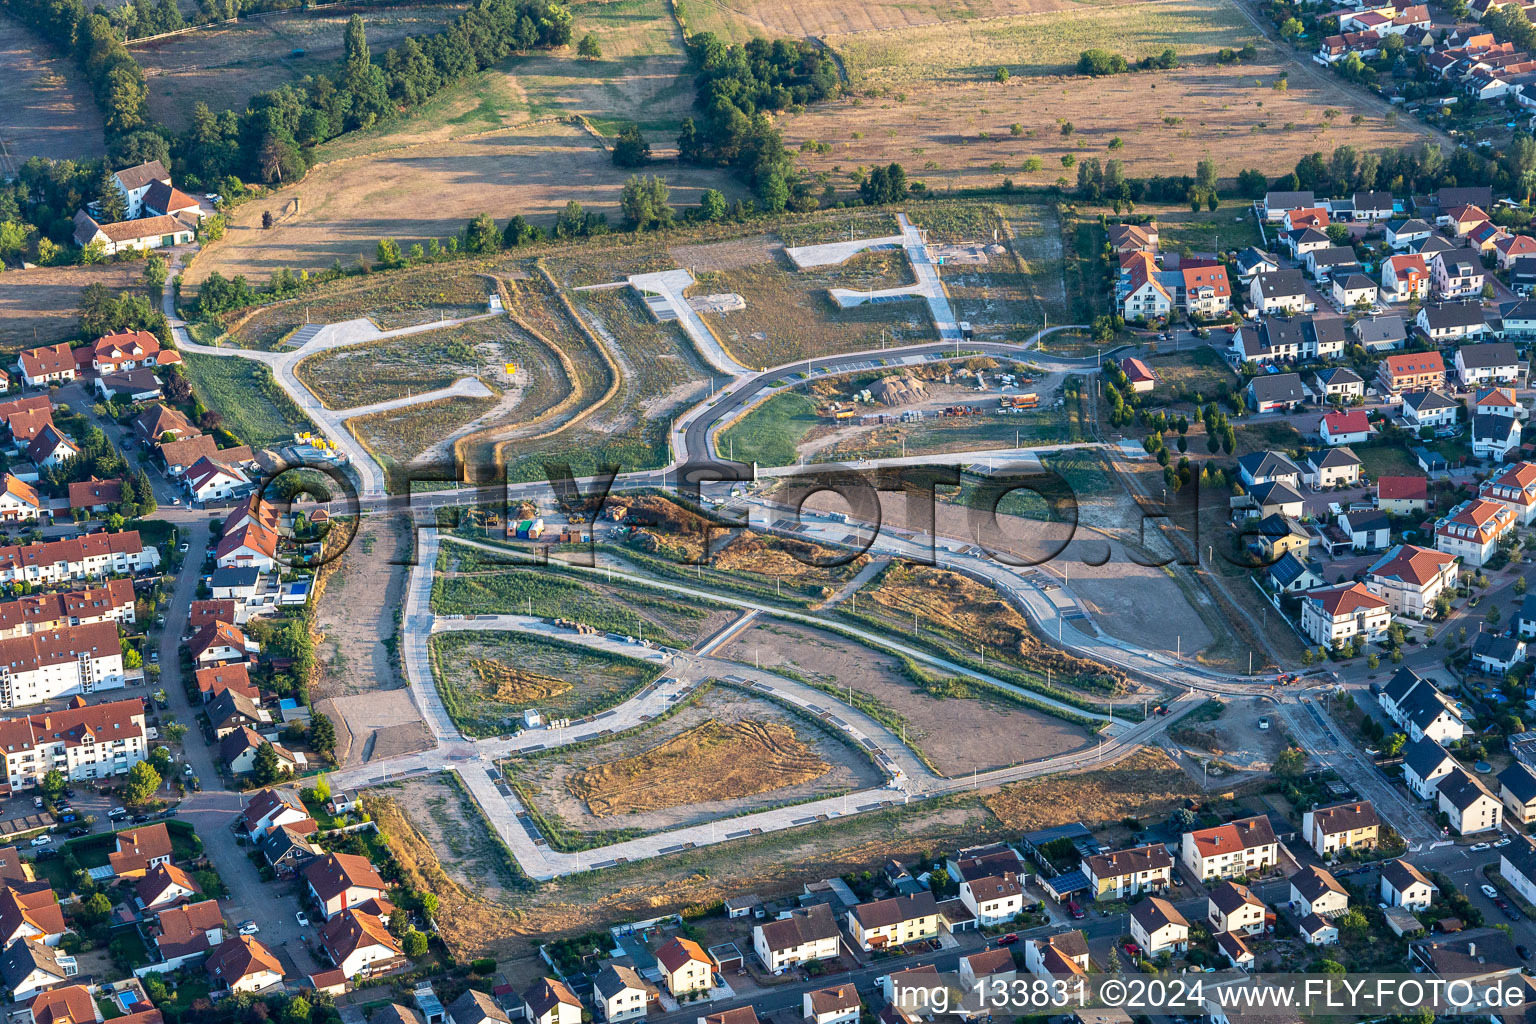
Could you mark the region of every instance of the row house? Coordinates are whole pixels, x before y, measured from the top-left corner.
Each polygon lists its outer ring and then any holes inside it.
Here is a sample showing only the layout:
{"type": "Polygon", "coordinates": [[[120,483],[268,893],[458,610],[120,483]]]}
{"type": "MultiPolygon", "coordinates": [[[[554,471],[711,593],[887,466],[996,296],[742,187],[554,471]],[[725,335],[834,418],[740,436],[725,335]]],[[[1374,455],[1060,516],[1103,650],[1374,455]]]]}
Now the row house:
{"type": "Polygon", "coordinates": [[[135,598],[132,582],[124,578],[105,581],[102,586],[57,593],[28,595],[0,603],[0,640],[26,636],[34,633],[104,622],[127,625],[136,623],[135,598]]]}
{"type": "Polygon", "coordinates": [[[1185,833],[1181,841],[1181,861],[1196,879],[1202,882],[1220,878],[1253,877],[1279,866],[1279,844],[1268,818],[1261,815],[1242,819],[1212,828],[1185,833]]]}
{"type": "Polygon", "coordinates": [[[81,537],[52,541],[44,541],[22,546],[0,546],[0,584],[20,582],[55,584],[72,580],[104,577],[110,575],[129,575],[157,568],[161,558],[157,547],[143,545],[138,531],[124,531],[119,533],[93,533],[81,537]]]}
{"type": "MultiPolygon", "coordinates": [[[[1454,362],[1459,380],[1466,387],[1484,387],[1492,385],[1511,385],[1520,383],[1519,358],[1514,344],[1507,342],[1486,343],[1463,345],[1455,353],[1454,362]]],[[[1478,322],[1482,324],[1481,309],[1473,306],[1478,322]]]]}
{"type": "Polygon", "coordinates": [[[1427,736],[1423,736],[1408,744],[1403,751],[1403,777],[1408,788],[1422,800],[1433,800],[1441,780],[1459,766],[1441,744],[1427,736]]]}
{"type": "Polygon", "coordinates": [[[1446,386],[1446,369],[1442,355],[1438,352],[1398,353],[1383,358],[1379,365],[1377,381],[1380,389],[1393,395],[1397,395],[1407,391],[1442,389],[1446,386]]]}
{"type": "Polygon", "coordinates": [[[1529,526],[1536,515],[1536,463],[1520,462],[1508,466],[1482,483],[1479,489],[1479,497],[1484,500],[1499,503],[1514,513],[1516,524],[1522,527],[1529,526]]]}
{"type": "Polygon", "coordinates": [[[1465,728],[1455,705],[1429,681],[1423,679],[1410,669],[1405,668],[1397,670],[1379,695],[1379,702],[1385,714],[1406,733],[1411,741],[1416,742],[1421,738],[1427,737],[1443,745],[1461,739],[1465,734],[1465,728]]]}

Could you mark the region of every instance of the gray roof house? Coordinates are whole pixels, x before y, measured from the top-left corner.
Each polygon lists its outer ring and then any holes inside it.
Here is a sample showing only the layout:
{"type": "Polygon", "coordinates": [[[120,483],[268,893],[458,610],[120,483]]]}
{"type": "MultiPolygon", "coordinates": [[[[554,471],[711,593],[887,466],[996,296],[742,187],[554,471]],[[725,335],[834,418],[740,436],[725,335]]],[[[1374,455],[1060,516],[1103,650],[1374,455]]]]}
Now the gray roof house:
{"type": "Polygon", "coordinates": [[[1368,350],[1385,350],[1401,348],[1405,344],[1408,332],[1406,323],[1401,316],[1393,315],[1357,319],[1352,328],[1359,344],[1368,350]]]}
{"type": "Polygon", "coordinates": [[[1262,412],[1288,406],[1305,401],[1309,396],[1303,385],[1300,375],[1296,373],[1261,375],[1252,379],[1247,389],[1249,403],[1257,411],[1262,412]]]}

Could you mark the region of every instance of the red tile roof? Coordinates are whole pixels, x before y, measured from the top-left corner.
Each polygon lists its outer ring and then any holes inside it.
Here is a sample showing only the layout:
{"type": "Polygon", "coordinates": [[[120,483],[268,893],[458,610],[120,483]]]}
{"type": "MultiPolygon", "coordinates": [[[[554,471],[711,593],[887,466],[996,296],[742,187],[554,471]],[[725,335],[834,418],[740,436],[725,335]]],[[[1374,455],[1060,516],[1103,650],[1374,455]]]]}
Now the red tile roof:
{"type": "Polygon", "coordinates": [[[1385,500],[1427,500],[1427,478],[1411,476],[1378,477],[1378,498],[1385,500]]]}

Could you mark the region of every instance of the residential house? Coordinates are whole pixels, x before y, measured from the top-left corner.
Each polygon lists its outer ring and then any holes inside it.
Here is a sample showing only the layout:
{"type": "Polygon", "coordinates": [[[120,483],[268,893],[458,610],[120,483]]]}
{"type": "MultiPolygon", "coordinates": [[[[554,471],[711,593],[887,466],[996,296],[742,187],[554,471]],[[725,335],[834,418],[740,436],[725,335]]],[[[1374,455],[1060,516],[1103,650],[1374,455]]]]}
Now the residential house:
{"type": "Polygon", "coordinates": [[[839,948],[839,931],[830,907],[824,904],[814,904],[808,907],[791,911],[787,916],[753,926],[753,947],[760,961],[769,972],[776,974],[788,968],[810,962],[837,958],[839,948]]]}
{"type": "Polygon", "coordinates": [[[1485,281],[1485,274],[1479,253],[1471,249],[1457,249],[1437,253],[1429,260],[1430,272],[1430,285],[1432,293],[1441,300],[1480,299],[1485,281]]]}
{"type": "Polygon", "coordinates": [[[1261,375],[1253,378],[1246,389],[1248,403],[1256,412],[1287,411],[1294,405],[1306,400],[1308,396],[1299,374],[1295,373],[1261,375]]]}
{"type": "Polygon", "coordinates": [[[1418,313],[1415,323],[1420,332],[1431,341],[1441,344],[1459,340],[1477,339],[1490,332],[1480,305],[1474,302],[1450,302],[1424,306],[1418,313]]]}
{"type": "Polygon", "coordinates": [[[1509,287],[1515,294],[1527,299],[1536,293],[1536,257],[1518,257],[1511,261],[1508,273],[1509,279],[1509,287]]]}
{"type": "Polygon", "coordinates": [[[1345,850],[1372,849],[1377,845],[1381,823],[1373,805],[1368,801],[1351,801],[1306,811],[1303,816],[1302,837],[1318,855],[1326,860],[1345,850]]]}
{"type": "Polygon", "coordinates": [[[254,701],[260,697],[258,688],[249,681],[248,669],[244,662],[231,663],[233,664],[195,670],[195,679],[200,695],[204,703],[210,701],[220,693],[227,689],[231,689],[254,701]]]}
{"type": "MultiPolygon", "coordinates": [[[[1506,505],[1476,497],[1458,504],[1436,523],[1436,549],[1458,557],[1469,567],[1481,567],[1492,557],[1500,541],[1516,524],[1516,515],[1506,505]]],[[[1489,420],[1499,418],[1484,417],[1489,420]]]]}
{"type": "Polygon", "coordinates": [[[1231,310],[1231,289],[1225,266],[1214,260],[1185,259],[1180,262],[1177,281],[1179,305],[1191,318],[1209,320],[1226,316],[1231,310]]]}
{"type": "Polygon", "coordinates": [[[162,404],[154,404],[144,409],[131,420],[131,427],[136,438],[147,444],[155,444],[184,437],[196,437],[201,433],[178,409],[162,404]]]}
{"type": "Polygon", "coordinates": [[[138,698],[86,706],[83,697],[76,697],[63,709],[15,719],[0,719],[0,743],[4,749],[6,778],[13,791],[40,784],[47,771],[58,767],[71,782],[82,782],[126,774],[131,766],[147,756],[146,731],[143,701],[138,698]]]}
{"type": "Polygon", "coordinates": [[[14,880],[0,889],[0,947],[7,947],[15,941],[22,940],[50,946],[58,946],[69,929],[54,890],[45,883],[14,880]]]}
{"type": "Polygon", "coordinates": [[[259,993],[282,984],[284,971],[280,961],[264,944],[251,935],[233,935],[212,949],[205,964],[205,971],[216,988],[226,989],[231,993],[259,993]]]}
{"type": "Polygon", "coordinates": [[[1378,508],[1393,515],[1412,515],[1425,513],[1428,509],[1427,478],[1420,476],[1383,476],[1377,478],[1376,504],[1378,508]]]}
{"type": "Polygon", "coordinates": [[[1304,482],[1314,490],[1324,490],[1336,487],[1353,485],[1358,481],[1361,469],[1361,461],[1349,447],[1339,447],[1312,451],[1308,453],[1302,464],[1304,482]]]}
{"type": "Polygon", "coordinates": [[[1329,919],[1317,914],[1306,914],[1298,923],[1298,931],[1306,944],[1314,946],[1325,946],[1338,944],[1339,932],[1337,926],[1329,919]]]}
{"type": "Polygon", "coordinates": [[[1314,380],[1316,393],[1325,400],[1336,400],[1346,402],[1364,396],[1364,381],[1359,375],[1346,367],[1333,367],[1317,371],[1314,375],[1314,380]]]}
{"type": "Polygon", "coordinates": [[[252,603],[259,593],[262,570],[253,565],[246,567],[219,567],[212,575],[210,586],[214,600],[233,601],[243,605],[252,603]]]}
{"type": "Polygon", "coordinates": [[[959,895],[961,902],[973,914],[981,927],[1012,921],[1023,909],[1025,898],[1023,885],[1018,876],[1009,871],[1002,874],[961,881],[959,895]]]}
{"type": "Polygon", "coordinates": [[[958,972],[963,986],[968,990],[975,991],[979,985],[998,986],[1009,986],[1016,979],[1017,973],[1011,951],[1004,947],[993,947],[960,958],[958,972]]]}
{"type": "MultiPolygon", "coordinates": [[[[1363,443],[1368,440],[1373,432],[1365,410],[1356,409],[1347,411],[1337,411],[1324,416],[1319,427],[1321,439],[1328,445],[1345,445],[1363,443]]],[[[1360,381],[1356,378],[1357,387],[1360,381]]]]}
{"type": "Polygon", "coordinates": [[[1310,312],[1317,308],[1311,299],[1303,276],[1299,270],[1284,269],[1255,276],[1249,286],[1249,307],[1260,314],[1310,312]]]}
{"type": "Polygon", "coordinates": [[[1418,217],[1389,221],[1384,228],[1384,236],[1387,243],[1394,250],[1403,250],[1417,245],[1430,238],[1434,230],[1432,225],[1418,217]]]}
{"type": "Polygon", "coordinates": [[[1292,192],[1272,191],[1267,193],[1262,203],[1263,216],[1266,221],[1272,223],[1285,221],[1286,212],[1296,209],[1315,208],[1315,199],[1313,191],[1298,191],[1292,192]]]}
{"type": "Polygon", "coordinates": [[[89,988],[83,985],[74,985],[40,994],[32,999],[26,1015],[17,1015],[16,1019],[29,1019],[34,1024],[89,1024],[103,1020],[99,1004],[92,1001],[89,988]]]}
{"type": "Polygon", "coordinates": [[[160,560],[157,547],[142,545],[138,530],[115,533],[94,533],[72,538],[15,546],[0,546],[0,584],[24,581],[35,584],[57,584],[71,580],[117,575],[130,575],[158,567],[160,560]]]}
{"type": "Polygon", "coordinates": [[[1365,586],[1373,593],[1385,600],[1392,614],[1422,618],[1433,609],[1435,601],[1446,588],[1455,585],[1457,573],[1456,562],[1452,555],[1414,545],[1399,544],[1387,551],[1366,570],[1365,586]]]}
{"type": "Polygon", "coordinates": [[[1300,261],[1307,266],[1315,281],[1322,284],[1360,274],[1362,270],[1353,248],[1346,246],[1330,246],[1310,251],[1300,261]]]}
{"type": "MultiPolygon", "coordinates": [[[[1488,220],[1468,232],[1465,240],[1468,248],[1481,256],[1485,256],[1496,252],[1496,244],[1498,240],[1508,236],[1502,229],[1488,220]]],[[[1490,80],[1502,86],[1507,84],[1498,73],[1493,73],[1490,80]]],[[[1531,69],[1536,69],[1536,64],[1532,64],[1531,69]]]]}
{"type": "Polygon", "coordinates": [[[310,862],[324,855],[325,851],[315,844],[311,838],[319,827],[313,819],[306,818],[302,821],[280,826],[270,831],[258,844],[259,850],[270,866],[281,876],[288,876],[300,871],[310,862]]]}
{"type": "Polygon", "coordinates": [[[898,947],[911,942],[934,938],[938,932],[938,914],[935,900],[931,892],[894,897],[857,905],[848,911],[848,931],[853,940],[866,950],[898,947]]]}
{"type": "Polygon", "coordinates": [[[241,816],[240,822],[243,829],[254,841],[262,839],[275,828],[308,819],[310,815],[296,793],[290,789],[276,789],[268,787],[260,790],[252,795],[241,816]]]}
{"type": "Polygon", "coordinates": [[[6,473],[0,485],[0,521],[9,522],[36,521],[44,510],[43,500],[32,486],[10,473],[6,473]]]}
{"type": "MultiPolygon", "coordinates": [[[[1465,729],[1455,706],[1436,688],[1428,682],[1420,682],[1400,702],[1390,703],[1385,699],[1381,700],[1383,708],[1404,730],[1411,741],[1427,736],[1443,744],[1463,738],[1465,729]]],[[[1404,673],[1401,669],[1392,679],[1396,680],[1404,673]]],[[[1409,678],[1417,678],[1409,671],[1409,678]]]]}
{"type": "MultiPolygon", "coordinates": [[[[697,1017],[696,1024],[759,1024],[758,1018],[751,1004],[740,1007],[697,1017]]],[[[895,1012],[888,1007],[886,1012],[895,1012]]]]}
{"type": "Polygon", "coordinates": [[[311,864],[303,873],[309,892],[321,909],[322,917],[329,921],[348,909],[380,898],[384,895],[385,884],[372,865],[364,856],[342,853],[333,853],[311,864]]]}
{"type": "Polygon", "coordinates": [[[1483,482],[1478,488],[1478,497],[1503,505],[1514,514],[1514,522],[1526,528],[1536,516],[1536,462],[1514,462],[1483,482]]]}
{"type": "Polygon", "coordinates": [[[28,446],[26,452],[27,458],[41,470],[55,467],[79,455],[79,449],[71,440],[52,425],[44,425],[28,446]]]}
{"type": "Polygon", "coordinates": [[[1511,387],[1490,386],[1478,388],[1470,405],[1471,416],[1501,416],[1507,418],[1525,419],[1526,412],[1517,399],[1515,389],[1511,387]]]}
{"type": "Polygon", "coordinates": [[[1244,486],[1248,488],[1261,484],[1273,482],[1282,482],[1294,488],[1301,486],[1301,470],[1282,453],[1271,451],[1249,453],[1238,460],[1239,475],[1244,486]]]}
{"type": "Polygon", "coordinates": [[[1081,870],[1088,879],[1090,893],[1095,899],[1106,898],[1120,899],[1145,891],[1161,891],[1171,884],[1173,860],[1163,844],[1156,843],[1145,846],[1084,857],[1081,862],[1081,870]]]}
{"type": "MultiPolygon", "coordinates": [[[[1292,519],[1280,513],[1274,513],[1264,518],[1248,532],[1256,540],[1249,546],[1258,551],[1269,562],[1289,555],[1303,557],[1309,552],[1311,536],[1292,519]]],[[[1264,488],[1271,485],[1258,485],[1264,488]]]]}
{"type": "Polygon", "coordinates": [[[863,1005],[855,987],[852,983],[846,982],[828,987],[804,992],[802,998],[803,1017],[812,1024],[854,1024],[859,1020],[863,1005]]]}
{"type": "Polygon", "coordinates": [[[1134,357],[1128,357],[1121,360],[1120,365],[1122,371],[1125,375],[1132,391],[1136,393],[1142,393],[1151,392],[1155,387],[1156,379],[1150,368],[1141,360],[1134,357]]]}
{"type": "Polygon", "coordinates": [[[321,945],[331,961],[348,980],[381,976],[403,968],[408,963],[398,942],[386,927],[387,918],[362,909],[370,903],[357,908],[344,910],[326,920],[320,929],[321,945]]]}
{"type": "Polygon", "coordinates": [[[173,855],[173,846],[166,823],[159,822],[139,828],[117,832],[114,837],[116,849],[107,856],[114,878],[142,878],[154,867],[170,863],[173,855]]]}
{"type": "Polygon", "coordinates": [[[1442,207],[1442,212],[1437,219],[1438,225],[1451,228],[1458,238],[1470,233],[1472,229],[1489,220],[1487,213],[1476,204],[1455,204],[1442,207]]]}
{"type": "Polygon", "coordinates": [[[1361,273],[1346,276],[1335,275],[1332,280],[1332,296],[1335,303],[1342,309],[1366,309],[1375,304],[1378,298],[1378,289],[1376,284],[1368,277],[1361,273]]]}
{"type": "Polygon", "coordinates": [[[1268,253],[1253,246],[1248,246],[1238,253],[1235,263],[1239,279],[1246,287],[1254,276],[1279,270],[1280,266],[1278,259],[1268,253]]]}
{"type": "Polygon", "coordinates": [[[1402,907],[1414,912],[1419,912],[1428,909],[1439,890],[1417,867],[1402,859],[1394,859],[1380,868],[1379,887],[1381,901],[1392,907],[1402,907]]]}
{"type": "Polygon", "coordinates": [[[1427,298],[1431,277],[1429,268],[1424,256],[1416,253],[1400,253],[1382,261],[1379,275],[1380,287],[1380,298],[1385,301],[1403,303],[1427,298]]]}
{"type": "Polygon", "coordinates": [[[1279,482],[1273,482],[1257,485],[1250,490],[1248,497],[1260,516],[1281,515],[1298,519],[1303,513],[1305,500],[1302,495],[1286,484],[1279,482]]]}
{"type": "Polygon", "coordinates": [[[1440,781],[1459,765],[1438,742],[1427,736],[1422,736],[1404,748],[1404,780],[1410,790],[1423,800],[1434,800],[1440,781]]]}
{"type": "MultiPolygon", "coordinates": [[[[1354,192],[1353,201],[1353,214],[1351,219],[1357,222],[1363,221],[1370,222],[1389,220],[1393,215],[1395,206],[1392,194],[1387,191],[1354,192]]],[[[1394,18],[1394,23],[1386,29],[1391,32],[1407,31],[1407,24],[1398,27],[1394,18]]]]}
{"type": "Polygon", "coordinates": [[[1501,850],[1499,865],[1500,876],[1527,902],[1532,902],[1536,897],[1536,848],[1530,839],[1521,836],[1516,838],[1513,844],[1501,850]]]}
{"type": "Polygon", "coordinates": [[[163,398],[163,389],[153,370],[146,368],[114,372],[97,377],[95,381],[95,391],[103,401],[110,402],[117,397],[133,402],[144,402],[163,398]]]}
{"type": "Polygon", "coordinates": [[[1112,224],[1108,226],[1107,233],[1109,244],[1118,253],[1137,251],[1156,253],[1158,246],[1158,234],[1155,222],[1144,225],[1130,224],[1112,224]]]}
{"type": "Polygon", "coordinates": [[[1473,457],[1498,461],[1509,459],[1521,444],[1522,427],[1519,421],[1512,417],[1483,415],[1471,417],[1471,452],[1473,457]]]}
{"type": "Polygon", "coordinates": [[[1224,880],[1209,889],[1207,904],[1207,917],[1212,933],[1231,932],[1243,935],[1261,934],[1266,928],[1268,910],[1264,903],[1246,886],[1230,880],[1224,880]]]}
{"type": "Polygon", "coordinates": [[[145,910],[157,910],[190,900],[202,893],[201,887],[185,870],[169,863],[162,863],[150,869],[136,887],[136,902],[138,907],[145,910]]]}
{"type": "Polygon", "coordinates": [[[1458,766],[1441,779],[1437,791],[1438,797],[1437,810],[1448,816],[1451,829],[1460,836],[1498,829],[1502,822],[1503,805],[1477,778],[1458,766]]]}
{"type": "Polygon", "coordinates": [[[1395,350],[1403,348],[1407,338],[1407,326],[1402,317],[1397,315],[1382,315],[1371,317],[1364,317],[1355,321],[1351,328],[1355,332],[1357,342],[1368,351],[1395,350]]]}
{"type": "Polygon", "coordinates": [[[1329,210],[1323,206],[1311,206],[1287,210],[1283,216],[1283,222],[1287,231],[1293,231],[1305,228],[1311,228],[1320,230],[1329,226],[1330,222],[1329,210]]]}
{"type": "Polygon", "coordinates": [[[1189,937],[1189,923],[1170,902],[1155,896],[1141,901],[1133,907],[1130,916],[1130,929],[1133,940],[1151,957],[1165,952],[1182,953],[1188,949],[1189,937]]]}
{"type": "Polygon", "coordinates": [[[1363,585],[1351,582],[1311,591],[1303,595],[1300,627],[1303,633],[1320,646],[1331,648],[1348,644],[1356,635],[1369,642],[1384,638],[1391,621],[1391,614],[1386,601],[1371,592],[1363,585]]]}
{"type": "Polygon", "coordinates": [[[1174,291],[1163,283],[1163,273],[1159,271],[1150,254],[1137,251],[1122,255],[1115,288],[1117,309],[1122,317],[1129,322],[1147,323],[1168,317],[1176,303],[1174,291]]]}
{"type": "Polygon", "coordinates": [[[122,502],[122,479],[101,480],[93,476],[85,481],[72,482],[68,486],[68,499],[71,510],[83,510],[89,513],[98,514],[107,512],[122,502]]]}
{"type": "Polygon", "coordinates": [[[157,450],[165,466],[167,476],[174,480],[182,477],[191,466],[204,458],[212,459],[220,457],[218,446],[211,435],[195,434],[191,436],[160,443],[157,450]]]}
{"type": "Polygon", "coordinates": [[[291,752],[277,743],[268,741],[248,727],[242,727],[224,737],[218,748],[221,762],[235,775],[247,775],[254,771],[256,755],[265,746],[271,746],[278,759],[277,771],[283,775],[292,775],[298,768],[307,763],[302,753],[291,752]]]}
{"type": "Polygon", "coordinates": [[[1458,418],[1459,404],[1443,392],[1436,390],[1415,390],[1402,393],[1402,417],[1405,424],[1414,429],[1426,427],[1437,428],[1454,425],[1458,418]]]}
{"type": "Polygon", "coordinates": [[[199,222],[205,214],[197,200],[193,199],[166,182],[154,181],[144,195],[143,204],[145,216],[171,216],[191,224],[199,222]]]}
{"type": "Polygon", "coordinates": [[[1346,342],[1344,322],[1337,318],[1324,318],[1319,316],[1295,317],[1274,315],[1262,320],[1258,325],[1241,327],[1232,335],[1232,355],[1239,362],[1250,362],[1260,365],[1273,365],[1288,362],[1334,359],[1342,356],[1346,342]]]}
{"type": "Polygon", "coordinates": [[[174,971],[209,952],[223,941],[225,925],[218,902],[212,899],[159,911],[151,936],[160,960],[151,966],[158,972],[174,971]]]}
{"type": "Polygon", "coordinates": [[[1368,509],[1339,514],[1336,521],[1338,526],[1351,541],[1352,550],[1356,552],[1381,551],[1390,544],[1390,521],[1385,513],[1374,509],[1368,509]]]}
{"type": "Polygon", "coordinates": [[[143,202],[151,187],[157,182],[167,186],[172,185],[172,176],[161,161],[156,160],[145,162],[113,173],[113,184],[123,199],[127,218],[135,219],[144,215],[143,202]]]}
{"type": "Polygon", "coordinates": [[[248,638],[242,630],[230,623],[214,622],[198,631],[188,643],[188,649],[196,666],[202,668],[238,661],[251,661],[260,651],[260,645],[248,638]]]}
{"type": "MultiPolygon", "coordinates": [[[[646,1017],[651,999],[651,988],[632,967],[609,962],[600,969],[594,979],[593,997],[598,1019],[612,1024],[646,1017]]],[[[448,1007],[448,1017],[452,1024],[464,1024],[453,1011],[459,1002],[472,997],[484,998],[485,994],[471,989],[448,1007]]],[[[488,1005],[499,1010],[493,999],[488,1001],[488,1005]]]]}
{"type": "Polygon", "coordinates": [[[38,347],[22,351],[17,358],[24,386],[36,388],[44,387],[51,383],[62,383],[76,379],[80,370],[74,355],[68,343],[59,343],[54,345],[38,347]]]}
{"type": "Polygon", "coordinates": [[[1314,227],[1306,227],[1286,232],[1281,236],[1281,240],[1289,249],[1296,260],[1301,261],[1310,252],[1331,247],[1332,243],[1326,233],[1314,227]]]}
{"type": "Polygon", "coordinates": [[[1443,389],[1446,384],[1446,368],[1440,352],[1398,353],[1384,357],[1379,364],[1378,377],[1378,386],[1382,391],[1397,395],[1407,391],[1443,389]]]}
{"type": "Polygon", "coordinates": [[[141,251],[190,244],[195,238],[196,226],[180,217],[166,215],[102,224],[81,209],[74,216],[72,239],[78,247],[83,249],[94,244],[99,244],[106,256],[131,251],[141,251]]]}
{"type": "Polygon", "coordinates": [[[1522,762],[1515,760],[1497,776],[1501,801],[1504,806],[1506,819],[1526,826],[1536,820],[1536,771],[1522,762]]]}
{"type": "Polygon", "coordinates": [[[1348,893],[1329,871],[1313,865],[1306,865],[1290,877],[1290,899],[1293,906],[1301,908],[1304,912],[1325,917],[1341,913],[1348,908],[1348,893]]]}
{"type": "MultiPolygon", "coordinates": [[[[18,940],[13,942],[0,953],[0,983],[15,1002],[26,1001],[57,987],[78,974],[78,966],[75,957],[61,953],[57,948],[26,940],[18,940]]],[[[55,1019],[51,1014],[44,1014],[49,1020],[55,1019]]],[[[93,1015],[82,1020],[95,1019],[93,1015]]]]}
{"type": "Polygon", "coordinates": [[[1508,673],[1518,664],[1526,660],[1526,643],[1520,639],[1486,632],[1479,632],[1472,646],[1470,668],[1481,673],[1501,677],[1508,673]]]}
{"type": "Polygon", "coordinates": [[[553,978],[545,977],[534,983],[523,995],[525,1015],[530,1024],[581,1024],[583,1009],[582,1003],[563,982],[553,978]]]}
{"type": "MultiPolygon", "coordinates": [[[[1510,385],[1519,383],[1519,359],[1514,344],[1506,341],[1480,344],[1463,345],[1456,352],[1454,361],[1459,379],[1465,387],[1485,387],[1491,385],[1510,385]]],[[[1482,312],[1476,307],[1472,307],[1480,320],[1482,312]]],[[[1439,307],[1454,309],[1459,307],[1439,307]]]]}
{"type": "Polygon", "coordinates": [[[146,330],[116,332],[103,336],[86,348],[92,368],[99,374],[106,374],[143,367],[177,364],[181,362],[180,355],[173,350],[163,349],[155,336],[146,330]]]}
{"type": "Polygon", "coordinates": [[[1087,974],[1092,964],[1086,939],[1080,930],[1070,930],[1038,939],[1029,939],[1024,942],[1025,969],[1030,973],[1042,977],[1058,977],[1066,975],[1087,974]]]}
{"type": "Polygon", "coordinates": [[[1505,235],[1496,240],[1494,244],[1497,254],[1497,261],[1499,269],[1508,271],[1515,260],[1522,257],[1536,256],[1536,239],[1524,234],[1514,235],[1505,235]]]}
{"type": "Polygon", "coordinates": [[[655,955],[662,972],[662,979],[670,993],[677,998],[689,996],[694,993],[707,991],[714,986],[713,964],[700,946],[692,940],[678,936],[674,936],[658,948],[655,955]]]}
{"type": "Polygon", "coordinates": [[[1287,552],[1276,562],[1269,567],[1268,574],[1271,586],[1277,592],[1294,594],[1323,586],[1326,582],[1322,574],[1322,566],[1315,560],[1309,559],[1305,561],[1292,552],[1287,552]]]}
{"type": "Polygon", "coordinates": [[[240,467],[212,459],[205,456],[192,465],[184,474],[183,481],[193,500],[200,503],[238,498],[249,494],[253,484],[240,467]]]}
{"type": "Polygon", "coordinates": [[[1231,967],[1239,970],[1252,971],[1254,967],[1255,957],[1241,936],[1232,932],[1222,932],[1213,936],[1218,948],[1231,967]]]}

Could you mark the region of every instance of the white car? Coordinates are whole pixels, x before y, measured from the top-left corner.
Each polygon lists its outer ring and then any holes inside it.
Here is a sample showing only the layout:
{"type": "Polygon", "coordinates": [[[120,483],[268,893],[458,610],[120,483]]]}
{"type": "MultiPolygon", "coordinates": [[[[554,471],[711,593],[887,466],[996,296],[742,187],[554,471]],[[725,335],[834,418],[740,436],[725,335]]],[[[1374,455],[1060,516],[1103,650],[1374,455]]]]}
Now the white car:
{"type": "Polygon", "coordinates": [[[1491,849],[1491,844],[1487,842],[1481,842],[1473,845],[1469,848],[1471,852],[1479,852],[1491,849]]]}
{"type": "Polygon", "coordinates": [[[259,933],[259,927],[254,920],[247,920],[240,923],[238,927],[238,931],[240,935],[245,936],[254,935],[259,933]]]}
{"type": "Polygon", "coordinates": [[[1480,885],[1481,892],[1490,899],[1495,899],[1499,897],[1498,891],[1492,886],[1487,884],[1480,885]]]}
{"type": "Polygon", "coordinates": [[[296,920],[299,926],[303,927],[307,927],[311,924],[306,913],[302,911],[296,912],[296,920]]]}
{"type": "Polygon", "coordinates": [[[48,835],[39,835],[31,840],[30,845],[34,847],[50,845],[52,842],[52,837],[48,835]]]}
{"type": "Polygon", "coordinates": [[[1492,844],[1494,848],[1502,848],[1511,844],[1512,840],[1510,837],[1506,836],[1501,838],[1492,844]]]}

